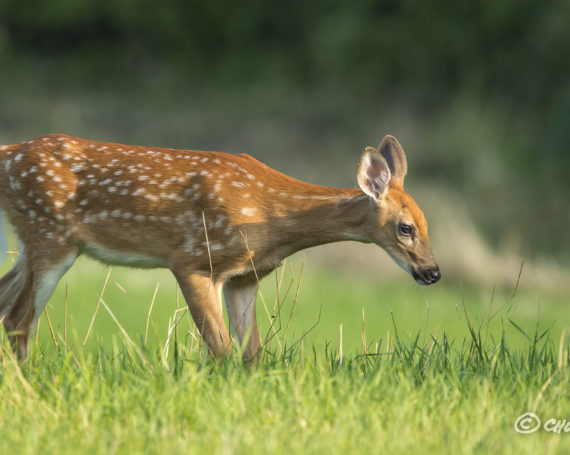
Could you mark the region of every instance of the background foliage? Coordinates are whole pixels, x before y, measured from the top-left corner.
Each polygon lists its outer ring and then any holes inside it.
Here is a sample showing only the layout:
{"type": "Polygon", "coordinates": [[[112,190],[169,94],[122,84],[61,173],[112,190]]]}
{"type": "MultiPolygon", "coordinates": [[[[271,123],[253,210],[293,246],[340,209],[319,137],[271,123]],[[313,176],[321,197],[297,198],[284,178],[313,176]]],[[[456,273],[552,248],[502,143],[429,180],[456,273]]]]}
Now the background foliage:
{"type": "Polygon", "coordinates": [[[496,248],[508,242],[525,255],[553,255],[568,263],[570,208],[569,152],[570,134],[570,5],[566,2],[495,1],[461,2],[435,1],[316,1],[306,2],[248,1],[129,2],[56,0],[48,2],[1,0],[0,9],[0,142],[16,142],[45,133],[58,131],[98,139],[251,153],[284,171],[324,183],[354,185],[354,169],[359,150],[390,132],[398,136],[409,154],[411,189],[437,186],[459,197],[496,248]]]}

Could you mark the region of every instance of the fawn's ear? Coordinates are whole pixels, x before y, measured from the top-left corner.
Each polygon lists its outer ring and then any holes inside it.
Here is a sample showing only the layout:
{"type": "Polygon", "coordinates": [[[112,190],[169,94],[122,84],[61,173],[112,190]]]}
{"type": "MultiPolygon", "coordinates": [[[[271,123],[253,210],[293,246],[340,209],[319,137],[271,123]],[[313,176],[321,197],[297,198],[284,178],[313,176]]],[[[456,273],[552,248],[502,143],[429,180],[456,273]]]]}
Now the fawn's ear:
{"type": "Polygon", "coordinates": [[[371,197],[377,200],[381,199],[384,195],[391,177],[391,173],[387,162],[377,150],[371,147],[366,147],[365,151],[360,161],[357,172],[357,178],[359,185],[364,192],[371,197]]]}
{"type": "Polygon", "coordinates": [[[391,185],[403,188],[404,178],[407,172],[407,162],[404,150],[396,138],[390,135],[386,135],[381,142],[378,148],[379,153],[384,157],[389,167],[392,177],[390,181],[391,185]]]}

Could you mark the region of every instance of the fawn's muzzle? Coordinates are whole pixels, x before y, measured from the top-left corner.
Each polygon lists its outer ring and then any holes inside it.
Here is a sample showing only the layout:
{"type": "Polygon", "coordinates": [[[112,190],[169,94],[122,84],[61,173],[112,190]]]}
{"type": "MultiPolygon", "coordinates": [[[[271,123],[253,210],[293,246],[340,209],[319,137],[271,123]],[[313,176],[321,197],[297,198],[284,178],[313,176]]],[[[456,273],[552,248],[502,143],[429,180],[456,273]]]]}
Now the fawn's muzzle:
{"type": "Polygon", "coordinates": [[[427,285],[433,284],[441,279],[441,273],[439,267],[437,266],[417,271],[414,269],[412,274],[414,278],[418,284],[427,285]]]}

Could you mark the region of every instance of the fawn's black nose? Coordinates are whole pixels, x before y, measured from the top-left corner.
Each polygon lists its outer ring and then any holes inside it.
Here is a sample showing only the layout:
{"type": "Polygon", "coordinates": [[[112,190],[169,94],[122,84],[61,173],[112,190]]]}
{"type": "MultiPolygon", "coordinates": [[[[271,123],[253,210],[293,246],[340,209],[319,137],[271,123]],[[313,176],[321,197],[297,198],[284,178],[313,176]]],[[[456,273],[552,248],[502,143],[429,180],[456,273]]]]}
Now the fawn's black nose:
{"type": "Polygon", "coordinates": [[[427,271],[427,276],[429,280],[429,283],[432,284],[440,280],[441,278],[441,274],[440,270],[438,266],[432,268],[427,271]]]}
{"type": "Polygon", "coordinates": [[[441,273],[439,268],[436,264],[436,266],[418,271],[412,268],[412,275],[418,284],[425,285],[430,285],[437,282],[441,279],[441,273]]]}

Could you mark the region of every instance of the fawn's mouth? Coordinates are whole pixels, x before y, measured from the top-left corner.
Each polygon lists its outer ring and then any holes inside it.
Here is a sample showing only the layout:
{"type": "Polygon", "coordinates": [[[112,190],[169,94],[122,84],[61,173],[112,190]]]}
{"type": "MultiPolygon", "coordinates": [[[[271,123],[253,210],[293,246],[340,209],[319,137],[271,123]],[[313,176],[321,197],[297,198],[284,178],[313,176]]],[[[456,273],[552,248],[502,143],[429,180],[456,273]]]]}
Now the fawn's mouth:
{"type": "Polygon", "coordinates": [[[402,261],[393,255],[388,252],[394,261],[404,270],[411,275],[418,284],[423,285],[429,285],[433,284],[441,279],[441,273],[438,265],[437,264],[433,266],[422,269],[417,269],[413,266],[402,261]]]}
{"type": "Polygon", "coordinates": [[[436,266],[422,270],[419,272],[412,268],[412,275],[417,284],[424,285],[430,285],[435,283],[441,279],[441,273],[439,268],[436,264],[436,266]]]}

